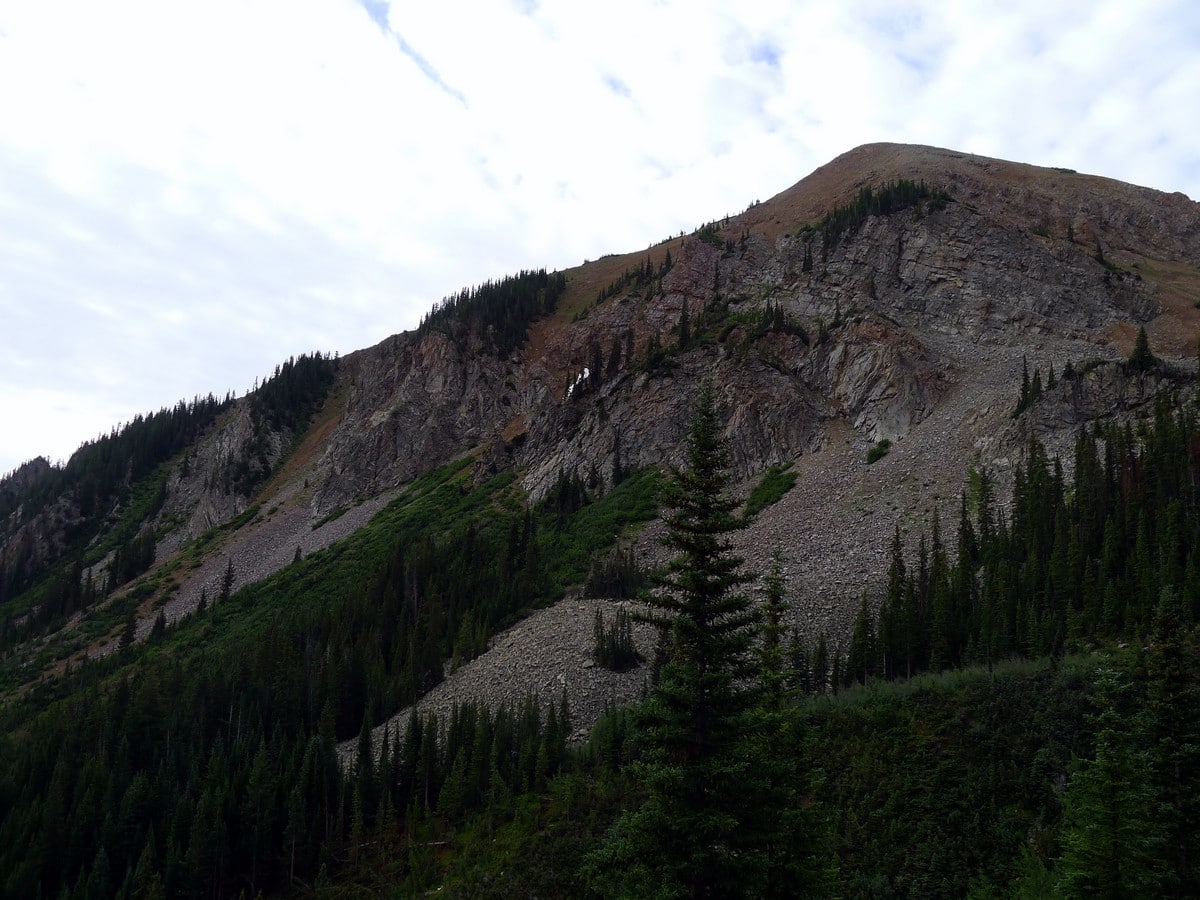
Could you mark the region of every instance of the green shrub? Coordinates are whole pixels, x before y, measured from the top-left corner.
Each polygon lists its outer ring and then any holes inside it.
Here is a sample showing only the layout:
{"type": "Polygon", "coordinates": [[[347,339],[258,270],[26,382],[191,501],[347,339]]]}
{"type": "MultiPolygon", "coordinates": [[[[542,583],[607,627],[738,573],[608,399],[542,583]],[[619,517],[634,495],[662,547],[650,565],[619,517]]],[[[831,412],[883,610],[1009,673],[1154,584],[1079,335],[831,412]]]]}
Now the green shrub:
{"type": "Polygon", "coordinates": [[[749,519],[766,507],[779,501],[785,493],[793,487],[797,479],[796,473],[790,470],[790,463],[788,467],[773,466],[767,469],[759,483],[751,492],[746,502],[744,518],[749,519]]]}
{"type": "Polygon", "coordinates": [[[885,438],[878,442],[868,450],[867,459],[867,464],[873,464],[887,454],[891,446],[890,440],[885,438]]]}

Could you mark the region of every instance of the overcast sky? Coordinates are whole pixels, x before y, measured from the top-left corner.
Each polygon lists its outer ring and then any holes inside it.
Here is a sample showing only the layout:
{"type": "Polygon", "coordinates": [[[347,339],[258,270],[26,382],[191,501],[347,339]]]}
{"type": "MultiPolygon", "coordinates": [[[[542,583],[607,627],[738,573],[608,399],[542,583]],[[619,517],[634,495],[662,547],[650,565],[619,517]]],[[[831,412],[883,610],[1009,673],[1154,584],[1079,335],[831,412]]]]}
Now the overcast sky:
{"type": "Polygon", "coordinates": [[[0,0],[0,474],[37,455],[64,461],[78,445],[133,417],[199,394],[243,392],[288,355],[319,349],[345,354],[415,325],[434,301],[467,285],[530,267],[565,268],[609,252],[633,250],[776,194],[843,151],[874,140],[920,143],[1103,175],[1200,198],[1200,10],[1193,0],[1120,2],[734,2],[687,0],[408,2],[380,0],[0,0]]]}

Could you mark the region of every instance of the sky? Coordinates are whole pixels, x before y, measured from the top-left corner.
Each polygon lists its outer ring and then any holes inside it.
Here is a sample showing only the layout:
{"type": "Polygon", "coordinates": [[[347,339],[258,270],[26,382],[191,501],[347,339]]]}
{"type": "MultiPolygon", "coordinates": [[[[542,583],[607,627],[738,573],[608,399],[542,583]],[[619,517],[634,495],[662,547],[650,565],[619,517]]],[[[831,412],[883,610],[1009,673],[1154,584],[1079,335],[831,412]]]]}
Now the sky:
{"type": "Polygon", "coordinates": [[[345,354],[415,326],[434,302],[469,285],[531,268],[566,269],[606,253],[632,251],[775,195],[842,152],[875,140],[918,143],[1101,175],[1200,198],[1200,7],[1193,0],[1053,2],[613,0],[598,5],[566,0],[105,0],[0,0],[0,475],[38,454],[61,463],[79,446],[132,418],[198,395],[243,393],[290,355],[317,350],[345,354]]]}

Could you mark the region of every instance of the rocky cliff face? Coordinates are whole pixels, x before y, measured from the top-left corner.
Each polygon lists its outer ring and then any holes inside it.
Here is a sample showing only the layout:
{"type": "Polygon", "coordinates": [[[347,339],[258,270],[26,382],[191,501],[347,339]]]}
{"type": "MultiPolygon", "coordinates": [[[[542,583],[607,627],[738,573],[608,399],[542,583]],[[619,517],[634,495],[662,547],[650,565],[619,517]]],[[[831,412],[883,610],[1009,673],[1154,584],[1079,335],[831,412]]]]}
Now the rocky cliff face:
{"type": "MultiPolygon", "coordinates": [[[[823,445],[831,421],[845,422],[865,440],[902,439],[961,377],[960,362],[929,347],[928,334],[1004,344],[1045,341],[1095,342],[1104,356],[1111,329],[1148,322],[1164,313],[1161,288],[1138,271],[1144,259],[1200,259],[1196,203],[1101,179],[922,148],[875,146],[853,151],[781,196],[713,229],[716,239],[676,238],[644,254],[657,271],[596,306],[579,290],[571,300],[579,319],[541,323],[523,358],[497,358],[480,341],[460,347],[438,333],[397,336],[358,356],[348,410],[323,459],[318,512],[405,482],[423,470],[475,447],[487,472],[518,466],[535,498],[564,471],[608,478],[614,463],[636,467],[674,458],[698,376],[720,382],[737,471],[743,477],[823,445]],[[949,204],[921,203],[891,215],[872,216],[827,253],[804,227],[820,217],[794,218],[796,206],[826,209],[860,189],[899,178],[923,179],[950,195],[949,204]],[[659,368],[644,366],[649,342],[674,343],[685,311],[696,332],[704,318],[719,319],[712,333],[659,368]],[[804,333],[754,334],[753,316],[774,307],[804,333]],[[608,363],[614,342],[631,349],[613,371],[608,363]],[[824,207],[811,198],[822,190],[824,207]]],[[[639,254],[620,259],[627,269],[644,264],[639,254]]]]}

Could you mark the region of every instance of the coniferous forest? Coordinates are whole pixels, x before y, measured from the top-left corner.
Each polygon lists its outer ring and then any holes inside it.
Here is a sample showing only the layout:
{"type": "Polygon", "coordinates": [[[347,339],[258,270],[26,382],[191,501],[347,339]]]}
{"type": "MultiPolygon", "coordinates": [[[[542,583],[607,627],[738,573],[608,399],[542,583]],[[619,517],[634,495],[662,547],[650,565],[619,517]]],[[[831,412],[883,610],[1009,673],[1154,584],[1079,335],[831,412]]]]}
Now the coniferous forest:
{"type": "MultiPolygon", "coordinates": [[[[80,447],[63,466],[46,466],[45,475],[24,490],[0,490],[0,517],[11,529],[53,509],[63,522],[60,553],[38,559],[29,540],[6,543],[0,573],[0,603],[6,610],[0,622],[0,648],[6,649],[55,630],[72,616],[85,612],[153,565],[156,536],[147,524],[165,505],[171,466],[182,455],[181,472],[187,472],[191,448],[235,402],[231,394],[219,402],[211,395],[130,420],[125,426],[80,447]]],[[[301,434],[333,384],[338,361],[316,352],[287,359],[249,397],[250,438],[241,457],[231,460],[214,479],[223,493],[250,496],[274,470],[272,436],[301,434]]]]}
{"type": "MultiPolygon", "coordinates": [[[[1200,646],[1200,432],[1191,395],[1162,392],[1146,417],[1083,429],[1065,465],[1030,438],[1006,502],[988,471],[966,472],[957,523],[931,522],[914,547],[896,530],[883,595],[864,601],[851,640],[807,645],[785,629],[790,590],[781,572],[745,573],[727,541],[743,521],[729,492],[710,394],[697,406],[684,470],[631,472],[603,496],[567,473],[545,504],[530,507],[509,473],[477,485],[465,463],[452,463],[415,481],[365,529],[261,582],[222,597],[173,628],[23,692],[0,710],[0,892],[6,897],[416,896],[869,896],[873,897],[1194,896],[1200,892],[1196,820],[1200,791],[1200,646]],[[571,744],[572,711],[563,696],[534,697],[503,710],[464,704],[445,717],[411,715],[381,736],[371,730],[481,651],[500,629],[586,580],[640,593],[660,634],[644,703],[607,712],[584,745],[571,744]],[[673,563],[646,574],[617,539],[662,511],[673,563]]],[[[297,362],[286,374],[302,404],[322,389],[319,367],[306,374],[297,362]]],[[[597,642],[625,653],[627,628],[614,613],[598,623],[597,642]]],[[[135,532],[118,568],[130,574],[146,563],[135,532]]],[[[166,435],[200,426],[207,405],[179,418],[166,435]]]]}
{"type": "Polygon", "coordinates": [[[464,289],[457,294],[446,298],[421,320],[419,331],[441,330],[459,341],[469,334],[474,333],[501,355],[508,354],[523,342],[530,324],[553,311],[559,298],[566,289],[566,276],[560,272],[549,273],[541,269],[506,277],[497,282],[489,281],[476,288],[464,289]]]}

